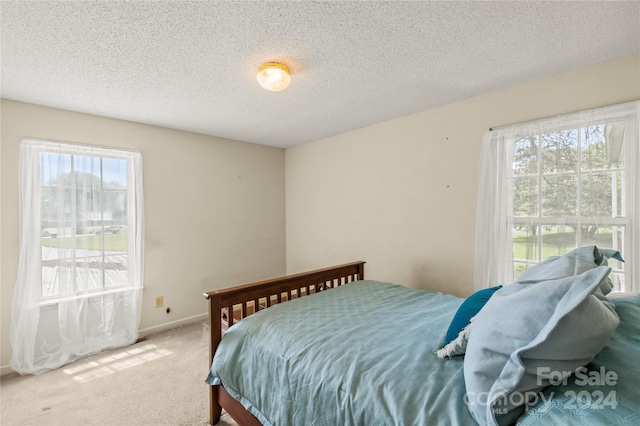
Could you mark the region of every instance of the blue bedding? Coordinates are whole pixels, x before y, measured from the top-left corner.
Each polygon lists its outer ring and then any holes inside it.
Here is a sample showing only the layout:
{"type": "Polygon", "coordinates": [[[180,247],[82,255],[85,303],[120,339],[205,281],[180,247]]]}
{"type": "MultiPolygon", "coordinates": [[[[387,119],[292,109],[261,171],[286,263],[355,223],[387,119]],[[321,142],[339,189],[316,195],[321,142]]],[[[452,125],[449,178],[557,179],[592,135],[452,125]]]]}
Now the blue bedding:
{"type": "Polygon", "coordinates": [[[232,326],[225,335],[216,353],[206,382],[213,385],[222,383],[231,395],[238,400],[265,425],[471,425],[475,424],[464,403],[463,357],[444,360],[436,357],[435,351],[443,345],[447,328],[463,299],[441,293],[411,289],[402,286],[373,281],[359,281],[334,289],[281,304],[259,312],[232,326]]]}
{"type": "Polygon", "coordinates": [[[629,298],[613,299],[616,311],[620,319],[620,324],[604,348],[587,367],[587,371],[581,371],[555,386],[549,386],[544,390],[537,403],[526,411],[518,420],[517,425],[573,425],[590,426],[613,425],[640,425],[640,296],[629,298]]]}
{"type": "MultiPolygon", "coordinates": [[[[335,289],[274,306],[250,316],[228,330],[217,351],[206,382],[213,385],[222,383],[231,395],[266,425],[476,425],[465,404],[464,356],[441,360],[434,354],[444,343],[446,331],[452,318],[464,299],[436,292],[415,290],[401,286],[373,281],[359,281],[335,289]]],[[[536,403],[531,403],[517,421],[517,425],[640,425],[640,296],[622,299],[612,299],[621,323],[605,347],[580,375],[574,374],[563,383],[545,388],[536,403]]]]}

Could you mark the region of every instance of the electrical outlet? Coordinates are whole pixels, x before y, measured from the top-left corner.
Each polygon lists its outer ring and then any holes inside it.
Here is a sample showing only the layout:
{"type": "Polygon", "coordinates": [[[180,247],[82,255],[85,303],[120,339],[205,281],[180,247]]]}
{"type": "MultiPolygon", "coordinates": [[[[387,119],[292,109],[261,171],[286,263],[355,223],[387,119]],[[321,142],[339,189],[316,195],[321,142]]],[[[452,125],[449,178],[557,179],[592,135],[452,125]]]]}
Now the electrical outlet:
{"type": "Polygon", "coordinates": [[[160,296],[155,298],[155,304],[156,308],[160,308],[163,307],[163,296],[160,296]]]}

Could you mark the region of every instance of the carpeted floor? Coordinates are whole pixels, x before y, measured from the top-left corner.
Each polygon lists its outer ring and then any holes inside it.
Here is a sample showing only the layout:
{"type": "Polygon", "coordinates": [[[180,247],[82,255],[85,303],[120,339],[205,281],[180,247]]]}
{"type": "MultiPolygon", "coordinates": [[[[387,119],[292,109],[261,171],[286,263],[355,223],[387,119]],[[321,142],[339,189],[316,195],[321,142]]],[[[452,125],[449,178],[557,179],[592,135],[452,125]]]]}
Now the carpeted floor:
{"type": "MultiPolygon", "coordinates": [[[[14,373],[0,377],[0,425],[7,426],[40,425],[81,426],[90,425],[123,426],[159,425],[174,426],[208,425],[208,386],[204,383],[208,370],[208,324],[200,322],[149,336],[147,340],[126,348],[106,351],[37,376],[21,376],[14,373]]],[[[229,426],[237,424],[224,412],[220,425],[229,426]]]]}

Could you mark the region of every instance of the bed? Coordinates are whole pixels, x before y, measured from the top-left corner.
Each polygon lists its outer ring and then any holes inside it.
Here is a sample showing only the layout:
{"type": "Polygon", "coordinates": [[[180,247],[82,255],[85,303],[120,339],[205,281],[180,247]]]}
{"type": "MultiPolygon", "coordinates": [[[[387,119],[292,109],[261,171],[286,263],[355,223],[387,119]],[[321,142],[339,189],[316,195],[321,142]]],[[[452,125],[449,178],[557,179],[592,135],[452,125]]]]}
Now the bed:
{"type": "MultiPolygon", "coordinates": [[[[212,364],[206,381],[210,386],[210,424],[217,424],[223,407],[240,425],[384,425],[559,424],[640,424],[640,296],[605,300],[607,264],[584,267],[584,274],[575,267],[568,277],[561,277],[566,255],[526,276],[524,281],[496,291],[467,326],[474,331],[466,337],[466,355],[440,358],[435,352],[445,346],[445,334],[467,300],[446,294],[364,279],[364,265],[362,261],[206,293],[209,302],[212,364]],[[562,316],[557,326],[512,323],[515,328],[535,328],[527,342],[518,341],[520,370],[512,365],[514,350],[487,344],[482,325],[497,311],[502,312],[518,298],[531,301],[531,290],[548,292],[547,299],[562,301],[548,317],[562,316]],[[551,338],[555,350],[564,351],[559,362],[540,361],[539,350],[551,338]],[[575,332],[576,325],[591,315],[596,312],[596,321],[575,332]],[[588,342],[587,349],[576,350],[575,338],[588,342]],[[497,364],[503,370],[516,369],[503,377],[502,372],[492,373],[497,364]],[[508,380],[516,384],[505,393],[500,389],[508,380]],[[478,394],[478,389],[487,389],[483,398],[469,397],[478,394]],[[564,346],[553,341],[559,331],[564,346]],[[533,370],[539,383],[530,383],[533,370]],[[557,295],[560,287],[569,295],[557,295]],[[491,378],[491,387],[482,381],[491,378]],[[516,292],[516,284],[525,290],[516,292]]],[[[510,335],[510,326],[502,324],[499,333],[510,335]]],[[[573,267],[580,256],[573,256],[573,267]]]]}

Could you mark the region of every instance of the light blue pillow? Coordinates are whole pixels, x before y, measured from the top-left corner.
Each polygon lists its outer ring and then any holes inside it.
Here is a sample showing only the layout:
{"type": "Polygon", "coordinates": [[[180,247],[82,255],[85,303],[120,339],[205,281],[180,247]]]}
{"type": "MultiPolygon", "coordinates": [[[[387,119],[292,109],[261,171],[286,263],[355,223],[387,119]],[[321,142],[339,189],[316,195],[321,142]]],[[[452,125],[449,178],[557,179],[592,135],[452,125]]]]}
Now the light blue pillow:
{"type": "MultiPolygon", "coordinates": [[[[601,249],[596,246],[585,246],[573,250],[561,256],[552,256],[526,270],[516,281],[519,283],[534,283],[547,280],[563,278],[578,275],[597,266],[608,266],[608,259],[611,258],[624,262],[620,252],[612,249],[601,249]]],[[[600,288],[604,296],[611,291],[613,287],[609,278],[608,277],[600,288]]]]}
{"type": "Polygon", "coordinates": [[[568,418],[583,425],[640,425],[640,348],[640,295],[629,297],[617,297],[612,300],[621,322],[605,347],[587,367],[589,372],[582,372],[571,377],[564,381],[557,381],[545,389],[536,404],[519,417],[517,424],[522,426],[559,425],[569,424],[568,418]],[[590,379],[585,383],[587,374],[590,379]]]}
{"type": "Polygon", "coordinates": [[[445,345],[456,339],[459,333],[469,324],[471,319],[478,313],[496,291],[503,286],[496,286],[477,291],[467,298],[460,306],[451,322],[446,334],[445,345]]]}
{"type": "Polygon", "coordinates": [[[464,363],[464,374],[467,393],[465,398],[469,411],[480,425],[506,425],[514,423],[527,407],[527,400],[549,384],[549,378],[560,372],[567,375],[591,361],[606,344],[620,322],[612,303],[603,296],[599,286],[606,281],[611,269],[606,266],[599,266],[575,276],[532,283],[515,283],[498,290],[475,317],[467,347],[464,363]]]}

